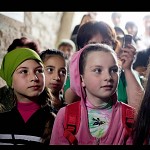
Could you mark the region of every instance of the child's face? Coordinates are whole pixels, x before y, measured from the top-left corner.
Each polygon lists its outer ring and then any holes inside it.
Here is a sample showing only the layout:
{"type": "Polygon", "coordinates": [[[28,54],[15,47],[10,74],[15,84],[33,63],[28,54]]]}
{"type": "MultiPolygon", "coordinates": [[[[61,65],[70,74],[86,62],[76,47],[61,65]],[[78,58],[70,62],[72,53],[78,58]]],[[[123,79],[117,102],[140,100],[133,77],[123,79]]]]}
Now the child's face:
{"type": "Polygon", "coordinates": [[[12,88],[13,88],[18,100],[20,101],[25,100],[22,98],[29,97],[34,97],[34,98],[39,96],[43,91],[45,86],[45,80],[44,69],[42,65],[38,63],[34,60],[26,60],[18,66],[13,74],[12,81],[12,88]]]}
{"type": "Polygon", "coordinates": [[[84,75],[82,77],[83,83],[82,81],[82,86],[85,87],[88,99],[97,100],[99,101],[99,99],[104,100],[108,100],[108,99],[116,90],[116,88],[118,84],[118,75],[119,75],[118,71],[118,67],[116,59],[112,53],[105,52],[101,51],[95,51],[89,53],[86,59],[86,63],[84,71],[84,75]]]}
{"type": "Polygon", "coordinates": [[[65,56],[65,60],[66,59],[70,61],[70,59],[74,52],[73,51],[73,47],[71,45],[67,45],[65,46],[60,46],[59,50],[63,51],[65,56]]]}
{"type": "Polygon", "coordinates": [[[67,67],[65,61],[62,57],[55,55],[56,56],[51,56],[46,60],[44,61],[46,82],[46,87],[50,88],[51,89],[53,94],[57,93],[58,94],[63,87],[66,80],[67,74],[67,67]]]}

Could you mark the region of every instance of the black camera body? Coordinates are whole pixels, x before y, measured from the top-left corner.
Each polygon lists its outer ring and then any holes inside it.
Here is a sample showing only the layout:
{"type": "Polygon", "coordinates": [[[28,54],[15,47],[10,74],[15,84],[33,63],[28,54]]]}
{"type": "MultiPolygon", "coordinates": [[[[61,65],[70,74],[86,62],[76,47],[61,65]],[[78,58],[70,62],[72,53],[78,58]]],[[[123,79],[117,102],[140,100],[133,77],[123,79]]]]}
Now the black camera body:
{"type": "Polygon", "coordinates": [[[127,45],[132,43],[132,41],[133,38],[131,34],[126,34],[124,37],[124,42],[123,47],[125,48],[129,46],[127,45]]]}

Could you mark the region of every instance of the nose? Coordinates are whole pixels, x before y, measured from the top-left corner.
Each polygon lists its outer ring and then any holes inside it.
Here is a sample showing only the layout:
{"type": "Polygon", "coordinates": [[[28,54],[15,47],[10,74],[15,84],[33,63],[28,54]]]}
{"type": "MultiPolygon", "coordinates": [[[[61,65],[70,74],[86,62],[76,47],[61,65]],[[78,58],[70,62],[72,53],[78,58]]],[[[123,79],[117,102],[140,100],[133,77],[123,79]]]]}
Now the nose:
{"type": "Polygon", "coordinates": [[[31,73],[30,76],[31,81],[37,81],[38,79],[37,75],[35,73],[31,73]]]}
{"type": "Polygon", "coordinates": [[[107,71],[104,75],[106,81],[110,81],[112,78],[111,74],[107,71]]]}
{"type": "Polygon", "coordinates": [[[57,80],[61,80],[60,79],[59,73],[55,72],[53,77],[55,77],[52,79],[59,81],[57,80]]]}

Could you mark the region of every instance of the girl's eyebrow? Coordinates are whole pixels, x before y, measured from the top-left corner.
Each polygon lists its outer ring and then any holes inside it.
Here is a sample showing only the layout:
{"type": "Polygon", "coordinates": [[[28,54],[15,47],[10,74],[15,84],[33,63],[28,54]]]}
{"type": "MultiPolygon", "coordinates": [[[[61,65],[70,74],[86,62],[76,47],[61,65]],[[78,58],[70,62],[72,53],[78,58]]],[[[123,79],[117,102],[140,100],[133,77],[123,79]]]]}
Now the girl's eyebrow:
{"type": "Polygon", "coordinates": [[[46,65],[48,66],[45,66],[45,68],[51,68],[49,67],[54,68],[56,67],[51,65],[46,65]]]}
{"type": "MultiPolygon", "coordinates": [[[[105,67],[101,65],[92,65],[94,66],[89,66],[92,67],[105,67]]],[[[118,65],[112,65],[114,66],[110,66],[110,68],[114,67],[118,67],[118,65]]]]}
{"type": "MultiPolygon", "coordinates": [[[[22,69],[26,69],[30,68],[25,66],[21,66],[16,69],[17,70],[22,69]]],[[[44,68],[42,66],[39,66],[35,67],[35,69],[40,68],[44,68]]]]}
{"type": "Polygon", "coordinates": [[[15,70],[23,69],[27,69],[29,67],[19,67],[15,70]]]}
{"type": "MultiPolygon", "coordinates": [[[[46,68],[55,68],[55,66],[49,65],[47,66],[44,67],[46,68]]],[[[60,68],[58,69],[65,69],[66,71],[66,67],[62,67],[60,68]]]]}

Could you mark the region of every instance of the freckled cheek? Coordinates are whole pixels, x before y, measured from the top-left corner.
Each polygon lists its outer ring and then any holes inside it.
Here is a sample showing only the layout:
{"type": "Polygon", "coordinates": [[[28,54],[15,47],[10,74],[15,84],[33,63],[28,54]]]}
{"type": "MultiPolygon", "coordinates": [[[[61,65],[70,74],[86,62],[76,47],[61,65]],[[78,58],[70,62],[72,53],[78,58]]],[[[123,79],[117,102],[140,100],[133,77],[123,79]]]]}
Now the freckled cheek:
{"type": "Polygon", "coordinates": [[[100,83],[99,81],[92,78],[84,78],[84,82],[83,80],[82,85],[83,87],[88,86],[94,87],[100,83]]]}

